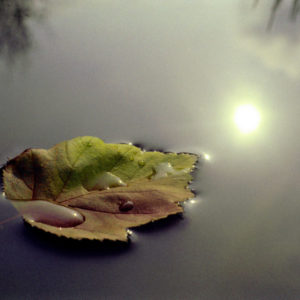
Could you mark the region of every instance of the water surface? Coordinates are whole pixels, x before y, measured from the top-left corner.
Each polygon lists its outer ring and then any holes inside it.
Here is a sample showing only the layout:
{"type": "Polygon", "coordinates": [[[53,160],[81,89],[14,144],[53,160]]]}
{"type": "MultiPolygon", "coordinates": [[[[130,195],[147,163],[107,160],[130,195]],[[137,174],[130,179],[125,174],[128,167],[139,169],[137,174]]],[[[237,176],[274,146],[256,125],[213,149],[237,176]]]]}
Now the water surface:
{"type": "MultiPolygon", "coordinates": [[[[11,34],[25,32],[28,39],[18,51],[0,36],[0,61],[1,119],[0,136],[1,140],[0,155],[2,163],[29,147],[47,148],[61,141],[82,135],[98,136],[108,142],[126,142],[141,143],[147,148],[207,154],[192,186],[199,192],[196,201],[186,203],[184,216],[158,226],[134,231],[131,251],[94,255],[68,247],[68,251],[62,251],[58,241],[41,246],[42,241],[28,237],[20,218],[1,226],[0,237],[2,244],[0,255],[1,265],[0,288],[3,299],[49,299],[53,298],[76,299],[88,298],[129,299],[300,299],[300,285],[300,188],[298,182],[300,176],[299,101],[300,52],[299,21],[289,19],[289,4],[283,4],[278,11],[271,29],[267,30],[272,1],[261,3],[254,9],[251,1],[185,1],[179,0],[157,1],[52,1],[29,1],[27,12],[19,21],[12,17],[15,23],[11,34]],[[260,123],[256,130],[246,134],[241,132],[234,121],[235,108],[249,103],[260,112],[260,123]]],[[[14,209],[1,199],[1,220],[15,214],[14,209]]]]}

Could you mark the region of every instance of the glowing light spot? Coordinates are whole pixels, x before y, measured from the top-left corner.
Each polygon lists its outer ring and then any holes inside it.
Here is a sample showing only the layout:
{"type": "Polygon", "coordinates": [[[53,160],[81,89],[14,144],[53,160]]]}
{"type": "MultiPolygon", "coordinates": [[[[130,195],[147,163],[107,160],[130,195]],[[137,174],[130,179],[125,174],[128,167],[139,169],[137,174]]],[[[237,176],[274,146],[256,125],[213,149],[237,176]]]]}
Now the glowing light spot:
{"type": "Polygon", "coordinates": [[[237,108],[235,112],[234,119],[236,125],[241,132],[246,134],[252,132],[258,128],[261,119],[259,111],[253,106],[251,105],[242,105],[237,108]]]}
{"type": "Polygon", "coordinates": [[[128,229],[127,232],[128,235],[132,235],[134,233],[132,231],[128,229]]]}
{"type": "Polygon", "coordinates": [[[209,154],[205,153],[204,152],[203,157],[204,159],[208,161],[211,160],[211,156],[209,154]]]}
{"type": "Polygon", "coordinates": [[[193,199],[191,200],[190,201],[191,204],[195,204],[196,202],[197,201],[193,199]]]}

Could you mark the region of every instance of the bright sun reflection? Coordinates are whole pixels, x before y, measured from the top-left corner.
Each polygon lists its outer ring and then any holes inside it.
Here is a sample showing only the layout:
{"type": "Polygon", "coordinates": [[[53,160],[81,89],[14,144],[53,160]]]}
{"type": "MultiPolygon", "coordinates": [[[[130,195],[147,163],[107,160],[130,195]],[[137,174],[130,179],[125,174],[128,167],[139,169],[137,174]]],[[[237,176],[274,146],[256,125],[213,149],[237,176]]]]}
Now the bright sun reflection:
{"type": "Polygon", "coordinates": [[[204,152],[203,156],[205,160],[209,161],[211,158],[209,154],[205,153],[204,152]]]}
{"type": "Polygon", "coordinates": [[[241,132],[246,134],[252,132],[258,128],[261,119],[259,111],[253,106],[251,105],[242,105],[237,108],[235,112],[234,119],[235,122],[238,128],[241,132]]]}

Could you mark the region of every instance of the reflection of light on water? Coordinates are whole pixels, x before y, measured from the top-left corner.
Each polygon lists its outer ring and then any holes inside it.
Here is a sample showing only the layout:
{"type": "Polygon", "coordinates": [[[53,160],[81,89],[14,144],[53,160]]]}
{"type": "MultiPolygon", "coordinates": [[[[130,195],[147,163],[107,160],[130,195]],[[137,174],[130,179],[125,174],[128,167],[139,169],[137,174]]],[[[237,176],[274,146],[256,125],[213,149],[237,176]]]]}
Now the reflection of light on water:
{"type": "Polygon", "coordinates": [[[253,106],[251,105],[242,105],[237,108],[235,112],[234,119],[235,122],[238,128],[241,132],[246,134],[252,132],[258,128],[261,119],[259,111],[253,106]]]}
{"type": "Polygon", "coordinates": [[[204,152],[203,157],[204,159],[208,161],[211,160],[211,156],[209,154],[205,153],[204,152]]]}
{"type": "Polygon", "coordinates": [[[195,207],[200,203],[203,201],[198,197],[190,199],[189,199],[184,202],[184,208],[190,210],[188,209],[193,209],[195,207]]]}

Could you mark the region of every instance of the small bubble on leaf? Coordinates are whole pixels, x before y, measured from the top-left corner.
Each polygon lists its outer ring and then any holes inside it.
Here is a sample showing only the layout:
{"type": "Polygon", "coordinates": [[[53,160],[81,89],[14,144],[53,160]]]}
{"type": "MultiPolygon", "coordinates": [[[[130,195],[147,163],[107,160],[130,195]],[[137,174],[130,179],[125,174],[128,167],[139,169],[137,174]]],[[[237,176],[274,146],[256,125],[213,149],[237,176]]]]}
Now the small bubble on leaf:
{"type": "Polygon", "coordinates": [[[132,201],[127,201],[125,202],[121,204],[120,203],[119,209],[120,211],[125,212],[126,212],[133,209],[134,205],[132,201]]]}

